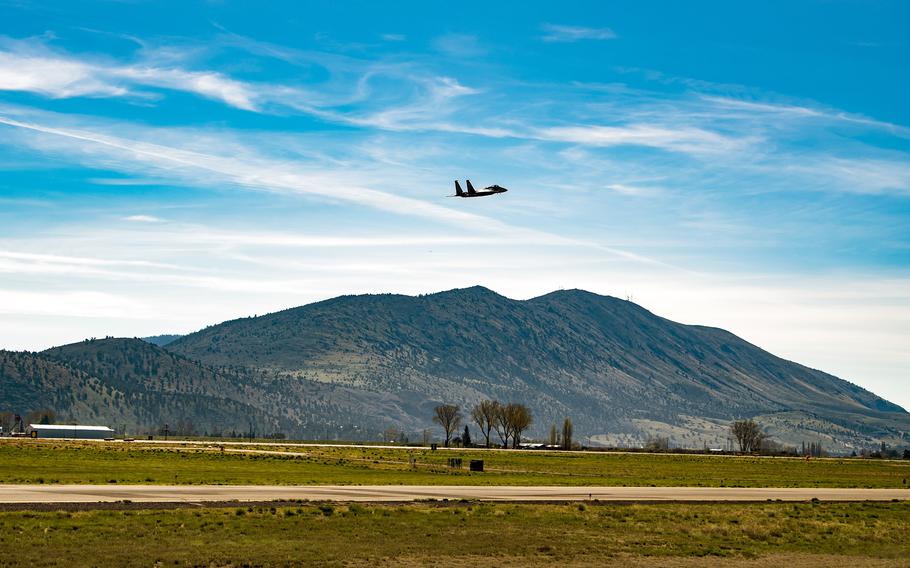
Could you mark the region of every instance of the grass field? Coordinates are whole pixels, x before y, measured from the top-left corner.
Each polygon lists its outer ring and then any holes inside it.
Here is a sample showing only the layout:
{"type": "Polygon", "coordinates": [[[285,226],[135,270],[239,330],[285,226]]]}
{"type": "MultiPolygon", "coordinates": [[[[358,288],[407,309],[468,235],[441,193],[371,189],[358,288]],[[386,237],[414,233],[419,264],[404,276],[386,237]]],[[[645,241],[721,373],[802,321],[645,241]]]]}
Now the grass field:
{"type": "Polygon", "coordinates": [[[779,565],[784,562],[801,566],[906,566],[910,551],[907,529],[910,524],[910,503],[874,504],[767,504],[619,505],[601,504],[531,505],[461,503],[427,503],[404,506],[303,504],[293,507],[234,507],[223,509],[0,513],[0,566],[155,566],[172,565],[229,566],[263,566],[307,563],[322,565],[488,565],[493,562],[500,566],[557,565],[687,566],[691,564],[725,566],[779,565]]]}
{"type": "Polygon", "coordinates": [[[454,452],[399,448],[243,446],[218,447],[194,446],[158,446],[146,444],[11,440],[0,442],[0,482],[9,483],[286,484],[556,485],[766,487],[906,487],[910,476],[910,461],[842,459],[805,459],[656,454],[596,454],[548,452],[515,452],[468,450],[454,452]],[[480,474],[466,471],[469,459],[484,459],[486,471],[480,474]],[[446,466],[447,457],[462,457],[466,468],[454,471],[446,466]],[[416,457],[416,466],[409,465],[409,455],[416,457]]]}

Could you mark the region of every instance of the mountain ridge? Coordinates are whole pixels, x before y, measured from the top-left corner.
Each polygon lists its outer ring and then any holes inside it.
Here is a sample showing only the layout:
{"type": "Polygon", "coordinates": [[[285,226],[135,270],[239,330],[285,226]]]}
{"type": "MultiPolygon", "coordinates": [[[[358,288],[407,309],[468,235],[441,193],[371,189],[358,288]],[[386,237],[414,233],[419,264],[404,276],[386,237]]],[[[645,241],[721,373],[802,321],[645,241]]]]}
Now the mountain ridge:
{"type": "Polygon", "coordinates": [[[389,427],[416,434],[429,426],[433,405],[452,402],[466,408],[484,397],[527,403],[536,416],[530,435],[544,436],[550,424],[572,416],[577,432],[590,443],[637,446],[652,436],[668,436],[674,444],[692,447],[725,445],[730,420],[750,417],[762,421],[777,440],[797,446],[802,441],[821,441],[833,451],[910,442],[910,417],[905,410],[848,381],[775,356],[721,328],[675,323],[629,301],[577,289],[559,290],[525,300],[513,300],[480,285],[416,296],[397,294],[346,295],[253,317],[232,319],[180,337],[161,348],[150,344],[101,340],[63,346],[35,355],[96,378],[109,388],[130,391],[129,379],[143,389],[176,397],[230,395],[227,407],[239,405],[266,428],[280,428],[292,435],[368,437],[389,427]]]}
{"type": "MultiPolygon", "coordinates": [[[[865,430],[884,413],[906,414],[904,410],[851,383],[773,355],[723,329],[677,324],[628,301],[577,289],[556,291],[526,300],[512,300],[480,285],[424,295],[378,294],[342,296],[257,317],[225,322],[178,339],[167,348],[212,365],[238,365],[281,376],[291,376],[398,394],[405,402],[419,398],[468,404],[479,396],[524,398],[545,410],[537,412],[546,422],[558,420],[560,414],[575,414],[588,429],[634,430],[637,413],[670,424],[681,414],[721,420],[796,411],[829,415],[830,420],[850,423],[858,412],[865,430]]],[[[892,428],[892,442],[906,428],[892,428]]]]}

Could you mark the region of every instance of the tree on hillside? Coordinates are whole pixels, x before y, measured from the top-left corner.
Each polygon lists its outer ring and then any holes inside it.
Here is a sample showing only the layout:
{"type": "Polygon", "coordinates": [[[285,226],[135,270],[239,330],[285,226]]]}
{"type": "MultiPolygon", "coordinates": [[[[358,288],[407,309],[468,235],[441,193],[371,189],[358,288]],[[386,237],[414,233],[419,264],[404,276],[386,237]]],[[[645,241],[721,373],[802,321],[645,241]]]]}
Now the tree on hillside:
{"type": "Polygon", "coordinates": [[[564,421],[562,432],[562,444],[564,449],[568,450],[572,448],[573,425],[570,418],[566,417],[564,421]]]}
{"type": "Polygon", "coordinates": [[[505,408],[505,413],[508,417],[508,420],[513,442],[513,447],[517,448],[520,443],[521,435],[531,424],[533,420],[531,412],[525,405],[517,403],[510,403],[505,408]]]}
{"type": "Polygon", "coordinates": [[[445,430],[445,440],[444,445],[448,447],[453,433],[462,425],[462,418],[460,408],[456,405],[439,405],[434,408],[434,412],[433,421],[440,425],[445,430]]]}
{"type": "Polygon", "coordinates": [[[760,427],[755,421],[751,420],[742,420],[734,421],[731,426],[731,431],[738,443],[741,452],[750,452],[759,450],[763,441],[765,436],[760,427]]]}
{"type": "Polygon", "coordinates": [[[490,435],[491,431],[494,427],[497,418],[499,403],[493,400],[483,400],[472,408],[471,413],[471,418],[478,426],[484,436],[486,448],[490,446],[490,435]]]}

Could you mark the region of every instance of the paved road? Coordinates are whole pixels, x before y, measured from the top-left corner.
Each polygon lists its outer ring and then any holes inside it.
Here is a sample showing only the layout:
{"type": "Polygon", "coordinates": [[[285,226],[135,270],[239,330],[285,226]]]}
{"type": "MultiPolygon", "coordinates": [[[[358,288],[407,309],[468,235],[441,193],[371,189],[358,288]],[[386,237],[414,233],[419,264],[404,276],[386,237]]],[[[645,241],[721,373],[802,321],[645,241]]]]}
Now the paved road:
{"type": "Polygon", "coordinates": [[[303,500],[359,501],[372,502],[430,499],[463,499],[501,501],[573,501],[591,499],[606,501],[764,501],[768,500],[805,501],[815,498],[824,501],[885,501],[910,499],[909,489],[784,488],[632,487],[590,487],[426,486],[285,486],[125,485],[12,485],[0,484],[0,503],[92,503],[128,500],[135,502],[177,502],[303,500]]]}

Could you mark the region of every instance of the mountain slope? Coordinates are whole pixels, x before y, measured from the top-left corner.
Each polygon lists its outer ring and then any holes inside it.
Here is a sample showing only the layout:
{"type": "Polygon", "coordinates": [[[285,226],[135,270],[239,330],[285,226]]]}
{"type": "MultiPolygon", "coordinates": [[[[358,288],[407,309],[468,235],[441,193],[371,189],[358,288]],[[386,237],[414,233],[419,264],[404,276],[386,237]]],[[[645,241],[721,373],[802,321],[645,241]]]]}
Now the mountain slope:
{"type": "Polygon", "coordinates": [[[287,379],[257,373],[216,370],[138,339],[90,340],[54,348],[38,353],[0,351],[0,410],[21,413],[47,408],[55,410],[59,421],[97,422],[125,429],[131,433],[153,432],[168,423],[172,432],[223,433],[254,431],[262,435],[280,432],[294,437],[371,439],[389,424],[385,419],[370,419],[372,411],[393,416],[401,412],[392,405],[383,405],[382,397],[368,396],[336,385],[287,379]]]}
{"type": "Polygon", "coordinates": [[[29,411],[44,409],[62,410],[69,415],[79,416],[82,421],[92,423],[109,410],[116,407],[119,393],[107,391],[97,379],[65,365],[45,358],[36,353],[0,351],[0,409],[25,415],[29,411]]]}
{"type": "Polygon", "coordinates": [[[156,347],[134,339],[92,340],[56,348],[40,353],[0,352],[0,403],[21,413],[40,408],[53,408],[62,421],[101,422],[118,428],[126,426],[129,432],[153,431],[167,423],[173,431],[182,430],[199,432],[246,431],[251,423],[260,432],[275,432],[281,429],[282,421],[247,403],[255,398],[224,376],[156,347]],[[233,399],[224,393],[236,393],[233,399]]]}
{"type": "Polygon", "coordinates": [[[875,444],[881,440],[900,444],[910,427],[910,416],[900,408],[849,382],[774,356],[723,330],[678,324],[659,317],[630,302],[576,290],[556,292],[526,301],[514,301],[479,286],[424,296],[376,295],[342,297],[259,317],[229,321],[177,339],[166,349],[206,364],[271,377],[291,385],[328,384],[343,386],[366,415],[413,430],[428,426],[429,408],[443,401],[467,406],[484,397],[523,401],[534,410],[538,434],[564,416],[572,416],[577,430],[605,443],[639,442],[649,435],[670,435],[678,445],[723,444],[730,419],[759,416],[779,439],[791,443],[822,439],[831,449],[875,444]]]}

